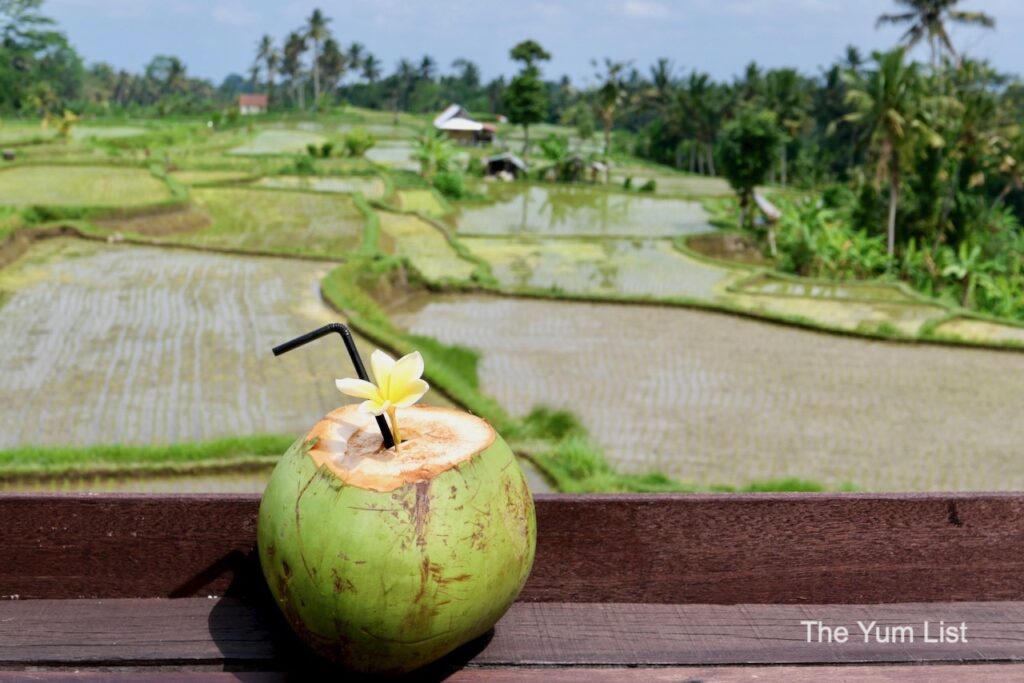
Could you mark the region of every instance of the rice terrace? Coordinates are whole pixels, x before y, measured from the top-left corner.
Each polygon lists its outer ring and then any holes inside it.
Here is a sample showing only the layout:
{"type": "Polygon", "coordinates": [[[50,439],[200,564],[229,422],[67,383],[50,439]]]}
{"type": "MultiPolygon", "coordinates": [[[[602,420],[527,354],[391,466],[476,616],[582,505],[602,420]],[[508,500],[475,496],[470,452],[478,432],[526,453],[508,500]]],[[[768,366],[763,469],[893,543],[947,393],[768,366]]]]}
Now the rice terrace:
{"type": "Polygon", "coordinates": [[[666,59],[643,71],[612,59],[597,67],[598,84],[576,89],[542,80],[549,54],[532,40],[512,48],[513,78],[484,84],[473,62],[457,61],[451,73],[405,61],[388,76],[360,43],[343,54],[336,40],[316,38],[317,70],[307,71],[265,37],[251,77],[230,78],[220,89],[188,75],[178,58],[158,56],[144,75],[111,76],[98,64],[84,71],[88,95],[32,95],[32,106],[6,103],[0,129],[0,484],[3,490],[261,491],[271,464],[319,418],[346,401],[333,384],[350,370],[336,339],[277,360],[273,345],[334,320],[348,323],[362,352],[423,353],[430,404],[462,407],[492,422],[526,466],[534,488],[566,492],[863,490],[870,491],[1004,490],[1024,488],[1018,454],[1024,438],[1024,279],[1020,166],[1019,81],[1007,86],[989,66],[969,59],[913,65],[900,49],[854,60],[849,54],[818,77],[755,65],[732,83],[674,70],[666,59]],[[905,157],[932,162],[894,177],[875,142],[888,134],[863,103],[884,70],[912,70],[917,99],[901,113],[946,142],[885,139],[905,157]],[[949,100],[986,112],[966,122],[925,97],[933,80],[949,100]],[[527,102],[546,82],[542,115],[527,102]]]}

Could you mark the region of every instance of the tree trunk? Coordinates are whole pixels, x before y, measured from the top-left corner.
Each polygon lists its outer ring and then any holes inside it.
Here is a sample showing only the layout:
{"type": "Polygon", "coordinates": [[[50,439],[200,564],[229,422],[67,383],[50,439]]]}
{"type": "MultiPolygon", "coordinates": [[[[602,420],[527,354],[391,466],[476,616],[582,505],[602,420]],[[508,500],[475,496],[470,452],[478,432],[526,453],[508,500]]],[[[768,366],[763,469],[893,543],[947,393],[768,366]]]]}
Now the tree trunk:
{"type": "Polygon", "coordinates": [[[787,184],[787,152],[785,143],[781,147],[781,184],[784,188],[787,184]]]}
{"type": "Polygon", "coordinates": [[[896,170],[895,162],[893,162],[894,168],[890,180],[890,195],[887,232],[887,253],[890,259],[894,258],[895,243],[896,215],[899,197],[899,176],[896,170]]]}
{"type": "Polygon", "coordinates": [[[604,156],[607,157],[610,153],[610,146],[612,125],[611,121],[606,119],[604,123],[604,156]]]}
{"type": "Polygon", "coordinates": [[[710,143],[707,147],[707,157],[709,166],[710,176],[717,176],[714,162],[712,145],[711,147],[710,143]]]}
{"type": "Polygon", "coordinates": [[[314,100],[313,104],[314,108],[319,105],[320,97],[320,86],[318,58],[319,58],[319,42],[314,40],[313,61],[313,70],[314,100]]]}
{"type": "Polygon", "coordinates": [[[528,160],[530,142],[529,137],[529,125],[524,123],[524,145],[522,155],[524,161],[528,160]]]}

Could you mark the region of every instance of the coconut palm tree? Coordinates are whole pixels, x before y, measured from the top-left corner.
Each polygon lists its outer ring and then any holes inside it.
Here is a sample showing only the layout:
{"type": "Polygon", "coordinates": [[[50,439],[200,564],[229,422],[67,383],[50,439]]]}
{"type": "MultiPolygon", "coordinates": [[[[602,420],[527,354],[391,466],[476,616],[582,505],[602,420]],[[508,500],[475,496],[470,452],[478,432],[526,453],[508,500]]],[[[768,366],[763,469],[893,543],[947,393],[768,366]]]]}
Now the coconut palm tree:
{"type": "Polygon", "coordinates": [[[996,24],[994,18],[982,12],[959,10],[955,8],[961,0],[895,0],[896,4],[907,9],[899,13],[887,13],[878,17],[876,26],[891,25],[909,25],[901,38],[901,42],[908,48],[912,48],[923,40],[927,40],[930,50],[932,67],[937,69],[939,57],[943,51],[958,60],[958,54],[953,45],[947,30],[949,24],[971,25],[986,28],[993,28],[996,24]]]}
{"type": "Polygon", "coordinates": [[[257,63],[262,63],[267,76],[267,84],[268,96],[272,93],[274,86],[274,81],[275,75],[280,66],[281,55],[274,44],[273,39],[269,34],[264,34],[258,44],[256,57],[257,63]]]}
{"type": "Polygon", "coordinates": [[[312,43],[313,52],[312,57],[312,70],[314,90],[314,102],[318,104],[320,97],[320,51],[322,43],[330,36],[328,25],[331,20],[325,16],[321,10],[317,7],[307,21],[306,36],[312,43]]]}
{"type": "Polygon", "coordinates": [[[327,38],[324,43],[319,59],[319,71],[324,81],[325,91],[330,94],[334,93],[349,66],[346,55],[341,50],[340,46],[334,38],[327,38]]]}
{"type": "Polygon", "coordinates": [[[353,42],[349,47],[345,55],[348,68],[354,72],[358,70],[362,67],[364,58],[367,56],[365,46],[358,42],[353,42]]]}
{"type": "Polygon", "coordinates": [[[361,60],[362,77],[371,84],[375,83],[381,76],[381,63],[375,55],[368,53],[361,60]]]}
{"type": "MultiPolygon", "coordinates": [[[[625,62],[617,62],[605,57],[604,64],[604,72],[595,74],[597,78],[603,81],[596,91],[595,106],[596,113],[602,122],[604,131],[604,155],[606,156],[610,153],[611,133],[617,111],[625,102],[627,94],[626,85],[623,78],[623,73],[629,64],[625,62]]],[[[594,59],[591,63],[594,68],[598,68],[598,63],[594,59]]]]}
{"type": "Polygon", "coordinates": [[[887,175],[890,187],[887,233],[887,251],[890,258],[894,255],[895,245],[896,213],[900,197],[901,159],[906,153],[915,135],[922,135],[929,144],[940,147],[942,139],[924,123],[920,116],[922,93],[922,83],[916,64],[904,62],[906,48],[898,48],[886,53],[875,52],[872,57],[877,67],[860,72],[851,72],[848,77],[849,90],[845,99],[852,110],[839,120],[856,126],[874,151],[876,159],[877,182],[887,175]]]}
{"type": "Polygon", "coordinates": [[[300,109],[304,108],[304,91],[302,61],[302,57],[307,49],[306,37],[302,34],[297,32],[291,32],[286,39],[283,52],[283,59],[281,68],[282,74],[288,78],[293,92],[293,98],[297,103],[300,109]]]}
{"type": "Polygon", "coordinates": [[[808,124],[808,111],[810,107],[810,92],[803,80],[795,69],[785,68],[773,70],[767,73],[764,79],[764,93],[767,107],[776,113],[779,124],[788,137],[780,147],[780,179],[783,186],[787,186],[787,146],[792,140],[797,139],[808,124]]]}

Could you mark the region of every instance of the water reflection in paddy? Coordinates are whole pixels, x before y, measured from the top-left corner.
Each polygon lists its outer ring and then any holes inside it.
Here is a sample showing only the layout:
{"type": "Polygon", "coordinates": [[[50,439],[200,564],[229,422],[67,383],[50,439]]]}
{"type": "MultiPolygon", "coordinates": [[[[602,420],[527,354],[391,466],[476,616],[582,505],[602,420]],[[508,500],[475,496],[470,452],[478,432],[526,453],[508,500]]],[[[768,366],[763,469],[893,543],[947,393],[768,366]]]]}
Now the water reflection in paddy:
{"type": "Polygon", "coordinates": [[[542,186],[515,184],[488,183],[487,195],[494,202],[486,204],[466,204],[461,207],[457,219],[458,232],[463,235],[501,236],[506,235],[531,235],[626,237],[667,237],[711,231],[707,215],[699,203],[676,199],[663,199],[640,195],[606,191],[602,188],[573,186],[542,186]]]}

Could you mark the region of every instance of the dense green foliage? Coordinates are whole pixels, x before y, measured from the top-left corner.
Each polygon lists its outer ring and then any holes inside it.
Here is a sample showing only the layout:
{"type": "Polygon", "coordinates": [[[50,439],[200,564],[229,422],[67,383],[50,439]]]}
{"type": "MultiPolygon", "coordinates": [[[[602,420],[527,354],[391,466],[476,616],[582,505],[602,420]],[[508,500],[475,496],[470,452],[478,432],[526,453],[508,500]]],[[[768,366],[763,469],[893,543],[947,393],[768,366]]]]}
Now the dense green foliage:
{"type": "Polygon", "coordinates": [[[782,138],[773,112],[748,108],[742,110],[734,120],[725,125],[719,138],[717,151],[723,173],[738,195],[742,224],[749,224],[752,215],[751,206],[755,187],[764,183],[771,169],[782,138]]]}

